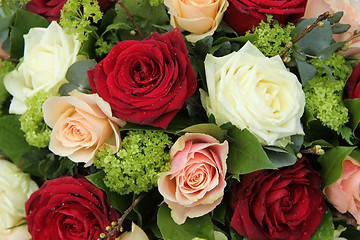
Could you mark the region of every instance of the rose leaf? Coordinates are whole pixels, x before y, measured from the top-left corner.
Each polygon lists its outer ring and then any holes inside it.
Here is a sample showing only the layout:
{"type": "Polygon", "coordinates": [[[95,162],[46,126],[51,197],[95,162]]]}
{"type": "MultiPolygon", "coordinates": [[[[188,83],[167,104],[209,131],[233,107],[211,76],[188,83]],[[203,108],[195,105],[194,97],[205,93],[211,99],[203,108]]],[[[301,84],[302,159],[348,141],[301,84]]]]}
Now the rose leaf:
{"type": "Polygon", "coordinates": [[[157,218],[157,223],[164,239],[165,240],[178,240],[200,238],[210,240],[215,240],[214,235],[214,231],[212,222],[209,213],[201,217],[195,218],[188,218],[183,224],[179,225],[174,222],[171,216],[171,211],[166,204],[162,204],[159,208],[157,218]]]}
{"type": "Polygon", "coordinates": [[[334,232],[335,228],[334,228],[332,215],[329,209],[326,209],[323,217],[322,221],[315,232],[311,237],[310,240],[317,240],[332,239],[335,237],[333,236],[334,232]]]}
{"type": "Polygon", "coordinates": [[[360,121],[360,110],[359,112],[360,106],[360,98],[355,98],[357,99],[347,99],[343,101],[345,105],[348,109],[349,111],[350,121],[349,119],[350,125],[350,126],[353,131],[353,133],[358,126],[360,121]]]}

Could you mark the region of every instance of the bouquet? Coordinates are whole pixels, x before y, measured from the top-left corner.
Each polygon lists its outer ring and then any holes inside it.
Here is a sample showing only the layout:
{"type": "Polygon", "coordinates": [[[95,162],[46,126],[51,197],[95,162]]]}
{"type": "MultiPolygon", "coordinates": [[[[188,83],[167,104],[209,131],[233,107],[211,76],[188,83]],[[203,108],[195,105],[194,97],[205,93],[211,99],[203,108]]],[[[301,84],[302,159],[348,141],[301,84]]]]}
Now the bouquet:
{"type": "Polygon", "coordinates": [[[53,240],[57,239],[88,240],[108,239],[221,240],[247,239],[251,240],[278,239],[358,239],[360,235],[360,151],[359,147],[360,97],[360,4],[355,1],[307,0],[285,1],[227,0],[3,0],[1,4],[0,33],[1,50],[0,57],[0,238],[7,240],[53,240]]]}

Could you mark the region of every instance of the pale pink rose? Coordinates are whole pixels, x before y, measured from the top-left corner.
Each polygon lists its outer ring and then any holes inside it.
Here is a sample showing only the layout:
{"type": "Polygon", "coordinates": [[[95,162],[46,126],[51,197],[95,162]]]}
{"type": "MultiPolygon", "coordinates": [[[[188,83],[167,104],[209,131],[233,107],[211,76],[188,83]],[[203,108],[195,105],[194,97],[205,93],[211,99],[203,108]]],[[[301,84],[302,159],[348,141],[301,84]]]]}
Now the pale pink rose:
{"type": "Polygon", "coordinates": [[[192,33],[185,38],[190,42],[195,42],[213,34],[217,28],[222,19],[223,15],[229,4],[227,0],[164,0],[164,4],[168,7],[168,12],[170,15],[170,24],[174,27],[178,26],[192,33]]]}
{"type": "Polygon", "coordinates": [[[342,213],[348,212],[353,215],[357,222],[357,224],[360,224],[360,167],[360,163],[348,156],[343,162],[343,171],[341,176],[336,182],[325,188],[325,193],[327,197],[338,211],[342,213]]]}
{"type": "Polygon", "coordinates": [[[227,141],[221,143],[211,136],[204,134],[196,134],[192,133],[180,137],[170,149],[171,165],[171,169],[167,172],[161,173],[158,182],[158,189],[171,210],[171,215],[175,223],[180,224],[184,223],[187,217],[193,218],[202,216],[213,210],[222,200],[226,183],[225,179],[226,169],[226,160],[228,152],[228,145],[227,141]]]}
{"type": "MultiPolygon", "coordinates": [[[[360,8],[360,2],[357,0],[308,0],[306,10],[304,16],[306,18],[317,18],[321,14],[327,11],[333,12],[337,12],[342,11],[344,14],[339,23],[346,24],[350,24],[351,28],[346,32],[342,34],[335,34],[334,38],[337,42],[346,40],[353,35],[354,31],[360,28],[360,14],[359,16],[360,8]]],[[[342,53],[348,56],[353,55],[360,54],[360,38],[358,37],[348,43],[350,49],[342,53]]]]}
{"type": "Polygon", "coordinates": [[[66,156],[74,162],[84,162],[86,167],[92,164],[95,153],[106,144],[111,147],[114,151],[118,150],[121,141],[119,131],[119,127],[125,126],[125,121],[113,117],[110,105],[96,94],[85,94],[75,90],[70,93],[70,96],[54,97],[47,99],[43,105],[43,110],[44,120],[47,125],[52,128],[52,132],[49,147],[52,152],[61,156],[66,156]]]}

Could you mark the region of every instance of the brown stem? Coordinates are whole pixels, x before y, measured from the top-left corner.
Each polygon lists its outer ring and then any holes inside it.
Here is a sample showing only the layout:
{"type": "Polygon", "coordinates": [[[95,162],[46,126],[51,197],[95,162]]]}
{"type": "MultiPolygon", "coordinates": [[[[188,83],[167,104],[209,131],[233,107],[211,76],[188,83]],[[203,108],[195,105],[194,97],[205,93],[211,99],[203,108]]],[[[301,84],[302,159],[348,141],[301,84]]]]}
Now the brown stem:
{"type": "Polygon", "coordinates": [[[144,37],[137,24],[136,23],[136,22],[133,15],[131,14],[130,13],[124,4],[122,0],[116,0],[116,1],[122,8],[126,14],[127,15],[134,26],[138,35],[139,35],[141,39],[144,39],[144,37]]]}
{"type": "Polygon", "coordinates": [[[10,61],[18,63],[19,61],[19,59],[9,58],[11,57],[5,56],[0,55],[0,59],[3,61],[10,61]]]}
{"type": "Polygon", "coordinates": [[[334,217],[343,219],[346,223],[346,224],[354,226],[356,228],[360,227],[359,226],[357,223],[356,219],[353,217],[349,215],[345,214],[343,214],[335,210],[331,210],[332,213],[334,217]]]}
{"type": "Polygon", "coordinates": [[[107,233],[104,239],[109,240],[113,234],[120,231],[121,233],[122,231],[122,224],[124,223],[125,219],[127,216],[132,210],[140,201],[145,195],[147,193],[143,193],[137,198],[135,200],[132,204],[128,209],[124,211],[123,215],[117,220],[117,222],[116,226],[113,227],[111,231],[107,233]]]}
{"type": "Polygon", "coordinates": [[[305,30],[298,35],[292,42],[292,44],[287,44],[287,45],[280,55],[281,58],[283,58],[285,54],[291,47],[292,46],[308,33],[314,29],[318,24],[321,21],[326,20],[332,17],[334,15],[327,11],[319,16],[314,23],[305,28],[305,30]],[[288,46],[289,45],[291,46],[288,46]]]}

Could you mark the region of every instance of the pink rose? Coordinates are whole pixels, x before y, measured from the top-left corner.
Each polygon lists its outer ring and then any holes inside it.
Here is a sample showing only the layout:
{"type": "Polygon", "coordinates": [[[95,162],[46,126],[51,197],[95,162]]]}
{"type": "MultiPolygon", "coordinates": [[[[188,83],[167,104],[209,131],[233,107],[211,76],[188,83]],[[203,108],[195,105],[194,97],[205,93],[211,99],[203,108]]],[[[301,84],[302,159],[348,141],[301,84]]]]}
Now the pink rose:
{"type": "Polygon", "coordinates": [[[170,150],[171,164],[171,169],[167,172],[161,173],[158,182],[158,187],[159,191],[163,196],[165,201],[172,210],[171,214],[174,221],[178,224],[184,223],[187,217],[193,218],[202,216],[213,210],[222,200],[226,183],[225,179],[226,169],[226,160],[228,152],[228,143],[225,141],[221,143],[211,136],[203,134],[186,134],[178,139],[174,144],[170,150]]]}
{"type": "MultiPolygon", "coordinates": [[[[355,0],[309,0],[305,11],[304,18],[317,18],[321,14],[327,11],[336,12],[342,11],[344,14],[339,23],[346,24],[350,24],[351,28],[346,32],[342,34],[338,34],[334,35],[334,39],[338,42],[347,40],[353,34],[356,29],[360,28],[360,15],[358,14],[360,11],[360,4],[355,0]]],[[[346,51],[342,52],[348,56],[358,54],[360,54],[360,38],[356,38],[348,43],[350,48],[346,51]]]]}
{"type": "Polygon", "coordinates": [[[360,163],[349,156],[343,161],[343,171],[341,176],[336,182],[325,188],[325,193],[327,197],[332,203],[337,210],[342,213],[348,212],[353,215],[357,222],[357,224],[360,224],[360,169],[360,163]]]}
{"type": "Polygon", "coordinates": [[[126,124],[125,122],[112,116],[112,112],[109,103],[106,102],[96,94],[85,94],[75,90],[70,93],[70,96],[54,97],[47,99],[43,105],[43,109],[44,121],[49,127],[53,128],[50,140],[49,149],[54,153],[61,156],[66,156],[74,162],[85,162],[85,166],[89,166],[93,163],[93,159],[96,152],[105,144],[111,147],[114,151],[118,150],[121,141],[118,129],[126,124]]]}

